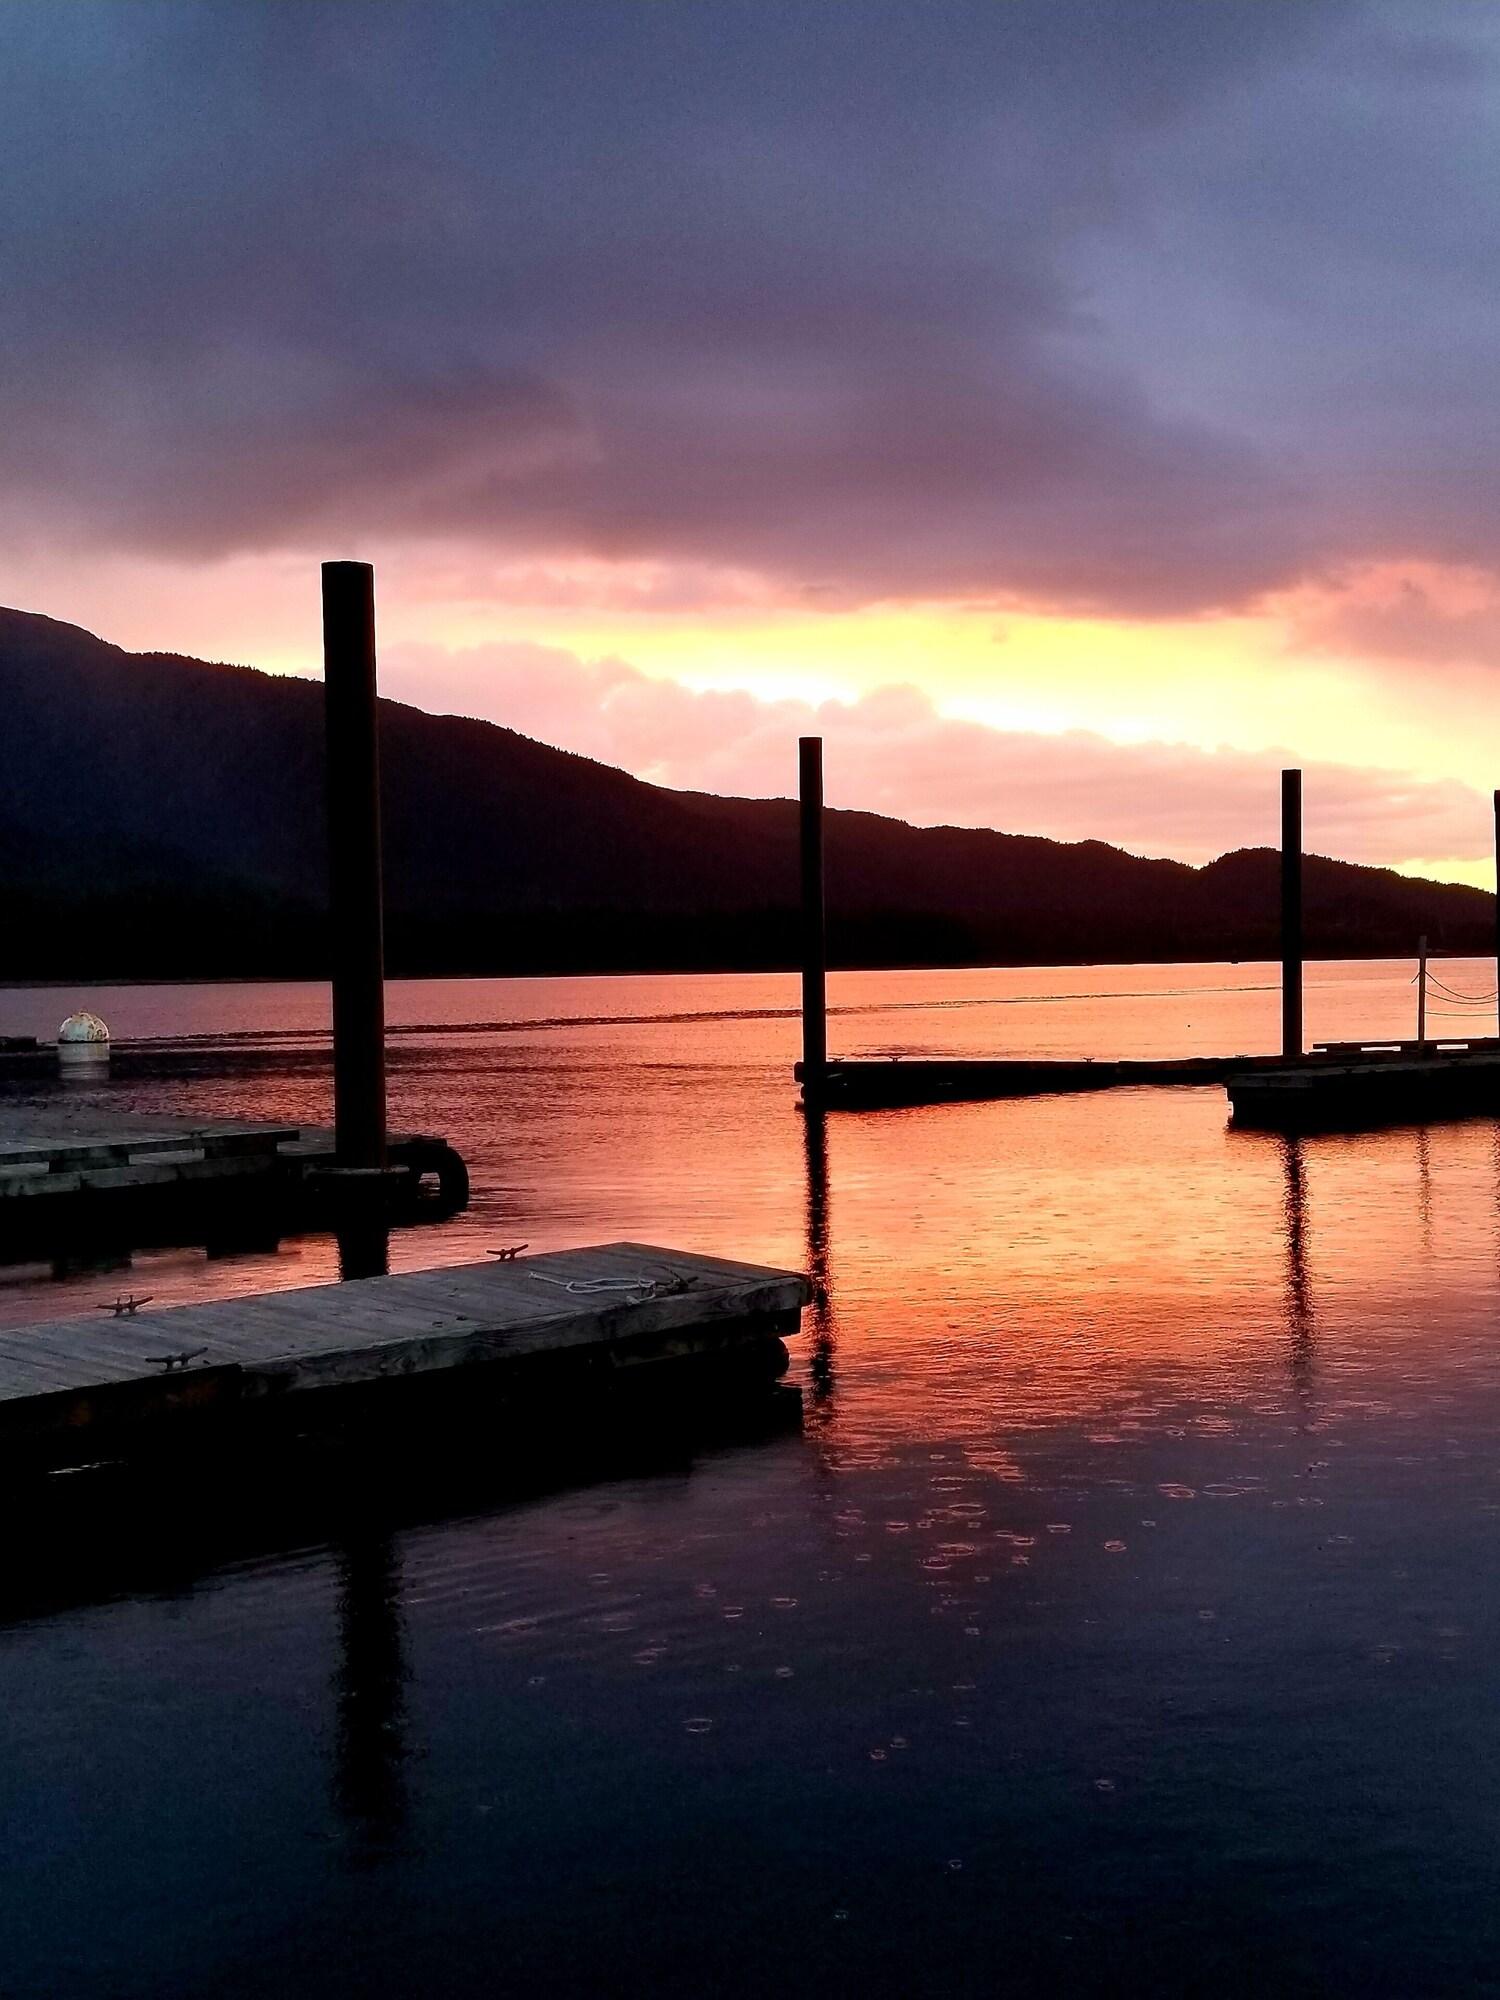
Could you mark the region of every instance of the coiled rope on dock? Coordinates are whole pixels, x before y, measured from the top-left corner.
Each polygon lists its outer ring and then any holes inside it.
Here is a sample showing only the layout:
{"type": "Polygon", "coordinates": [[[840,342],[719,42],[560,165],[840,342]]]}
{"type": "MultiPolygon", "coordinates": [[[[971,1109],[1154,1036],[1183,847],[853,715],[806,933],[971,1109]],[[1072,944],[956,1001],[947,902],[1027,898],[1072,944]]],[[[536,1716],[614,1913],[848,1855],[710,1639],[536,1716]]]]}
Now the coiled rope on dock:
{"type": "Polygon", "coordinates": [[[638,1278],[609,1277],[562,1279],[534,1271],[529,1274],[540,1282],[550,1284],[576,1296],[620,1295],[628,1303],[641,1303],[653,1298],[673,1296],[689,1290],[694,1282],[690,1277],[677,1275],[655,1278],[643,1273],[638,1278]]]}

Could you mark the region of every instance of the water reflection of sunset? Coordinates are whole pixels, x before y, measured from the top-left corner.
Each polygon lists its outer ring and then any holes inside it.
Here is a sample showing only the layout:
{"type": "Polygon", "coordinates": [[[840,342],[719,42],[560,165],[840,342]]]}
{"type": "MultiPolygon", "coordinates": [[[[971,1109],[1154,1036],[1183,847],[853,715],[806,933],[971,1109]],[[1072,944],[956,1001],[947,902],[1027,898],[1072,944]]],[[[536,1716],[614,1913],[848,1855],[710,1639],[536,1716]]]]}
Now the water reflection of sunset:
{"type": "MultiPolygon", "coordinates": [[[[532,1962],[600,1964],[639,1938],[617,1886],[623,1855],[693,1887],[673,1937],[699,1967],[758,1950],[792,1894],[806,1904],[792,1981],[915,1991],[933,1954],[991,1964],[998,1934],[1029,1937],[1043,1990],[1066,1986],[1076,1938],[1105,1964],[1147,1909],[1169,1987],[1231,1948],[1250,1963],[1274,1904],[1285,1964],[1313,1963],[1332,1915],[1372,1979],[1405,1934],[1430,1939],[1489,1823],[1464,1781],[1495,1743],[1491,1668],[1500,1622],[1490,1595],[1500,1401],[1500,1144],[1492,1122],[1297,1142],[1229,1130],[1221,1090],[1153,1090],[809,1119],[794,1106],[792,981],[776,978],[398,986],[391,1117],[447,1129],[472,1163],[475,1206],[442,1228],[393,1235],[394,1268],[476,1257],[497,1244],[659,1239],[809,1269],[816,1297],[791,1345],[804,1422],[776,1435],[637,1451],[573,1486],[510,1495],[497,1439],[494,1503],[455,1517],[376,1519],[367,1540],[270,1550],[169,1597],[58,1611],[7,1628],[0,1691],[18,1724],[12,1783],[45,1798],[36,1765],[54,1702],[131,1797],[165,1795],[141,1852],[173,1884],[210,1869],[225,1922],[244,1928],[309,1876],[322,1885],[303,1932],[377,1871],[416,1896],[438,1868],[445,1920],[476,1940],[524,1934],[532,1962]],[[248,1800],[271,1782],[291,1807],[236,1822],[233,1857],[173,1784],[191,1744],[214,1744],[220,1781],[248,1800]],[[171,1684],[172,1759],[163,1755],[157,1673],[189,1643],[200,1670],[171,1684]],[[252,1770],[229,1719],[269,1685],[281,1704],[256,1727],[252,1770]],[[1371,1852],[1369,1818],[1412,1829],[1407,1846],[1371,1852]]],[[[1275,1035],[1276,991],[1261,967],[835,976],[834,1038],[968,1049],[1264,1045],[1275,1035]]],[[[217,1257],[151,1252],[131,1267],[163,1299],[332,1276],[336,1246],[316,1236],[217,1257]]],[[[115,995],[132,1032],[322,1024],[316,989],[115,995]]],[[[1316,967],[1309,1002],[1315,1033],[1390,1030],[1410,1003],[1409,966],[1316,967]]],[[[324,1056],[292,1044],[254,1056],[268,1115],[315,1118],[326,1108],[324,1056]]],[[[0,1314],[81,1310],[115,1274],[0,1272],[0,1314]]],[[[131,1109],[217,1109],[240,1083],[206,1072],[106,1089],[131,1109]]],[[[127,1843],[114,1926],[128,1936],[163,1914],[127,1843]]],[[[36,996],[6,995],[0,1025],[26,1012],[36,996]]],[[[13,1893],[35,1885],[21,1844],[13,1893]]]]}

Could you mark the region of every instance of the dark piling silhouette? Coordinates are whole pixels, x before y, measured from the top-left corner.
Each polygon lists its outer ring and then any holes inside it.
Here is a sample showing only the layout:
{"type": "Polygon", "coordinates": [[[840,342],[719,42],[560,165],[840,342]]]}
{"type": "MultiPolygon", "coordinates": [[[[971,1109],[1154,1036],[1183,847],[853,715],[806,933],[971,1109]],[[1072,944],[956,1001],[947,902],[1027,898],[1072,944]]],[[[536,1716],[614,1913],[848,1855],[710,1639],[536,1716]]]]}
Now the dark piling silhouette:
{"type": "Polygon", "coordinates": [[[1302,856],[1302,771],[1290,768],[1282,773],[1281,800],[1281,932],[1282,954],[1282,1056],[1298,1059],[1303,1054],[1303,907],[1302,856]]]}
{"type": "Polygon", "coordinates": [[[386,1164],[383,927],[373,568],[366,563],[329,562],[322,565],[325,672],[327,800],[332,968],[336,1155],[341,1169],[379,1170],[386,1164]]]}
{"type": "Polygon", "coordinates": [[[339,1596],[338,1607],[339,1641],[335,1688],[337,1708],[334,1779],[334,1801],[351,1830],[368,1850],[378,1852],[396,1842],[404,1827],[408,1805],[406,1783],[406,1686],[408,1675],[401,1604],[402,1576],[394,1536],[379,1524],[350,1531],[338,1549],[339,1596]]]}
{"type": "Polygon", "coordinates": [[[339,1279],[344,1282],[389,1275],[389,1248],[391,1229],[388,1218],[378,1210],[368,1214],[340,1217],[335,1233],[339,1279]]]}
{"type": "Polygon", "coordinates": [[[799,758],[803,1079],[803,1096],[809,1103],[821,1097],[827,1058],[826,995],[826,939],[822,738],[804,737],[799,740],[799,758]]]}

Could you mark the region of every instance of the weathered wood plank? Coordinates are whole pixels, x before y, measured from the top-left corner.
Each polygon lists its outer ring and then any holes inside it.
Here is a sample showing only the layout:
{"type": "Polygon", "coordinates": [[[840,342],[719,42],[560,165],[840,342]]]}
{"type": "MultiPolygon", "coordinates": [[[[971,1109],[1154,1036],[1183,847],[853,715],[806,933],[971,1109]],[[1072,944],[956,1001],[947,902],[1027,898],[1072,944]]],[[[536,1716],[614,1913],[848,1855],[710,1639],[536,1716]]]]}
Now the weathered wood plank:
{"type": "MultiPolygon", "coordinates": [[[[132,1115],[56,1101],[43,1105],[0,1104],[0,1229],[8,1250],[32,1254],[113,1232],[112,1240],[202,1240],[212,1235],[216,1217],[234,1218],[237,1204],[253,1199],[266,1220],[284,1229],[327,1226],[331,1203],[343,1212],[347,1190],[331,1187],[319,1170],[336,1161],[332,1128],[239,1119],[132,1115]]],[[[467,1175],[461,1160],[442,1139],[393,1131],[388,1136],[392,1165],[400,1171],[381,1192],[382,1206],[392,1224],[415,1222],[424,1214],[452,1212],[468,1201],[467,1175]],[[431,1175],[437,1182],[436,1209],[422,1177],[431,1175]]]]}
{"type": "Polygon", "coordinates": [[[5,1358],[3,1364],[10,1393],[20,1395],[46,1392],[58,1388],[78,1386],[79,1370],[77,1356],[71,1358],[39,1353],[5,1358]]]}
{"type": "Polygon", "coordinates": [[[808,1301],[809,1287],[799,1274],[628,1242],[483,1265],[459,1266],[170,1308],[118,1320],[94,1316],[49,1322],[0,1334],[0,1400],[15,1422],[15,1405],[65,1387],[86,1391],[157,1379],[164,1355],[203,1350],[197,1367],[238,1366],[247,1395],[374,1381],[491,1361],[598,1347],[603,1354],[622,1342],[764,1321],[780,1325],[808,1301]]]}

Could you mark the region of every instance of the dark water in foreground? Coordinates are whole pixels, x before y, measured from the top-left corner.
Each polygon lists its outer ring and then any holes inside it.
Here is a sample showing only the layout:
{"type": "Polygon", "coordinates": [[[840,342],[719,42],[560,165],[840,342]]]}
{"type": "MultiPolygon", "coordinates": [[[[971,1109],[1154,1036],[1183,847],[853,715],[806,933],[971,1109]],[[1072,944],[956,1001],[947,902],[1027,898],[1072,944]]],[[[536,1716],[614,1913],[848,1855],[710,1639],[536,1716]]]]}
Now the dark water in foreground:
{"type": "MultiPolygon", "coordinates": [[[[915,1992],[1472,1993],[1498,1988],[1500,1784],[1500,1129],[1492,1122],[1298,1143],[1227,1131],[1221,1091],[1140,1092],[840,1118],[819,1143],[792,1108],[787,980],[453,983],[394,990],[393,1120],[448,1130],[476,1169],[471,1215],[393,1243],[396,1264],[630,1235],[816,1267],[828,1296],[793,1347],[807,1406],[801,1429],[602,1460],[596,1475],[447,1512],[353,1500],[337,1527],[165,1552],[148,1589],[58,1577],[49,1603],[0,1598],[0,1994],[59,1995],[915,1992]]],[[[1268,1045],[1277,996],[1263,967],[846,977],[834,1048],[1143,1052],[1268,1045]]],[[[322,1113],[323,1058],[290,1035],[253,1068],[116,1088],[121,1107],[322,1113]]],[[[96,995],[118,1032],[315,1030],[327,1002],[312,988],[96,995]]],[[[129,1282],[162,1298],[324,1278],[334,1248],[312,1239],[214,1263],[181,1251],[142,1259],[129,1282]]],[[[1308,1005],[1314,1035],[1408,1029],[1410,966],[1323,968],[1308,1005]]],[[[117,1274],[0,1273],[6,1319],[79,1308],[117,1287],[117,1274]]],[[[0,994],[0,1029],[52,1027],[75,995],[0,994]]],[[[1452,969],[1461,991],[1486,990],[1482,968],[1452,969]]]]}

